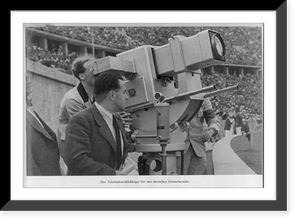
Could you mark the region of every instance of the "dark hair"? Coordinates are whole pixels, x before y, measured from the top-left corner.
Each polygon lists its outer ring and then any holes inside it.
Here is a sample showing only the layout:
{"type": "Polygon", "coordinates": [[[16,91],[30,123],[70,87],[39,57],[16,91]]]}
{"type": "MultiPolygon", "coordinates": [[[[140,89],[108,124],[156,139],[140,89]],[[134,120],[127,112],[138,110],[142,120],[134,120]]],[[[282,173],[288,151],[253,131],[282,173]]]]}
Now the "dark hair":
{"type": "Polygon", "coordinates": [[[120,74],[113,72],[107,72],[99,74],[95,80],[94,92],[96,96],[102,94],[107,94],[109,91],[117,89],[120,89],[119,80],[123,80],[122,76],[120,74]]]}

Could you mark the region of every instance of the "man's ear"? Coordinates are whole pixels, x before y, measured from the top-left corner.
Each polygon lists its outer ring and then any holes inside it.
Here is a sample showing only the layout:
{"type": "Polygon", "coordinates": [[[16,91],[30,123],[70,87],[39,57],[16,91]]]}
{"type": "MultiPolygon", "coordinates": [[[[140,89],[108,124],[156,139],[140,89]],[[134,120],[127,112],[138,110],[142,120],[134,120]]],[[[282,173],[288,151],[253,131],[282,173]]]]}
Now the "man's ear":
{"type": "Polygon", "coordinates": [[[80,73],[78,76],[81,81],[84,81],[85,79],[84,73],[80,73]]]}
{"type": "Polygon", "coordinates": [[[115,99],[115,91],[114,90],[110,90],[108,94],[110,99],[113,100],[115,99]]]}

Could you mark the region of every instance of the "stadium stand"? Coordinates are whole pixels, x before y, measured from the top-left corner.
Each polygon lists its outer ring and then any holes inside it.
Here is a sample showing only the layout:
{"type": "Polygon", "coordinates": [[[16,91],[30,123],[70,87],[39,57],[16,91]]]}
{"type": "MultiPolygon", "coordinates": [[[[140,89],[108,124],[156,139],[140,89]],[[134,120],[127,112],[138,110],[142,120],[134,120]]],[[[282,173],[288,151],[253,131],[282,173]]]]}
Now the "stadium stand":
{"type": "Polygon", "coordinates": [[[44,25],[46,26],[28,27],[31,33],[26,43],[26,58],[51,68],[56,69],[67,74],[71,75],[71,65],[73,60],[81,54],[86,53],[92,53],[91,49],[92,43],[97,47],[95,57],[103,57],[144,45],[160,46],[168,43],[168,39],[172,36],[181,35],[188,37],[206,29],[211,29],[219,32],[225,41],[226,51],[226,62],[229,69],[227,73],[215,66],[214,72],[207,72],[204,76],[202,81],[204,86],[216,84],[218,88],[223,88],[232,85],[239,84],[240,89],[234,93],[229,92],[212,98],[213,106],[217,112],[221,112],[225,114],[228,109],[242,106],[244,110],[244,117],[248,120],[254,120],[261,119],[263,114],[262,76],[261,72],[245,71],[231,65],[241,65],[247,67],[255,66],[259,69],[262,65],[262,27],[159,27],[95,27],[73,26],[64,26],[44,25]],[[73,40],[78,42],[71,43],[66,41],[73,40]]]}
{"type": "MultiPolygon", "coordinates": [[[[224,39],[227,51],[227,63],[232,64],[255,65],[261,65],[261,45],[262,47],[261,31],[261,27],[93,27],[95,44],[99,44],[124,50],[128,50],[138,46],[147,45],[160,46],[168,43],[168,38],[178,35],[189,36],[193,35],[203,30],[210,29],[214,30],[220,33],[224,39]]],[[[36,29],[63,36],[91,43],[92,41],[91,28],[78,26],[74,27],[62,26],[55,26],[47,25],[40,27],[36,27],[36,29]]]]}

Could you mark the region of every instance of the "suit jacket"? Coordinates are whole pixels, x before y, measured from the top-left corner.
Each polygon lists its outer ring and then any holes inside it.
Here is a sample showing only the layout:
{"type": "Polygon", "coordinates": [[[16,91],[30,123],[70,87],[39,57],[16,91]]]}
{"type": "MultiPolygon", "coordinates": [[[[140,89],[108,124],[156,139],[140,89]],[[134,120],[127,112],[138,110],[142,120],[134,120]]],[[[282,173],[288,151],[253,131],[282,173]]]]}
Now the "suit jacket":
{"type": "Polygon", "coordinates": [[[235,121],[236,123],[235,118],[236,120],[235,116],[232,118],[231,118],[228,116],[225,121],[224,131],[229,131],[233,133],[231,134],[236,134],[236,125],[235,121]]]}
{"type": "Polygon", "coordinates": [[[37,118],[32,115],[27,109],[26,112],[26,145],[27,149],[26,153],[27,163],[27,176],[46,175],[61,175],[59,163],[59,154],[57,144],[56,135],[46,123],[36,114],[37,118]],[[42,125],[38,122],[37,117],[42,124],[42,125]]]}
{"type": "Polygon", "coordinates": [[[241,127],[243,123],[242,120],[243,119],[241,114],[238,113],[235,118],[235,127],[241,127]]]}
{"type": "Polygon", "coordinates": [[[60,153],[63,158],[65,153],[64,147],[64,143],[66,131],[67,126],[72,116],[78,112],[92,105],[92,103],[89,99],[88,95],[86,91],[81,83],[79,83],[79,84],[67,92],[64,96],[60,104],[59,113],[59,124],[57,132],[58,141],[60,153]]]}
{"type": "Polygon", "coordinates": [[[244,123],[246,124],[242,124],[242,129],[241,130],[245,133],[249,133],[250,129],[249,128],[248,122],[244,123]]]}
{"type": "MultiPolygon", "coordinates": [[[[66,134],[65,147],[66,163],[68,167],[68,175],[116,175],[116,169],[117,160],[116,151],[116,142],[105,120],[95,105],[94,105],[74,115],[71,119],[67,128],[66,134]]],[[[125,130],[120,119],[119,118],[118,122],[122,135],[124,146],[122,160],[121,162],[124,163],[126,156],[127,158],[129,144],[127,140],[125,130]]]]}
{"type": "Polygon", "coordinates": [[[214,136],[218,133],[220,125],[220,122],[218,118],[216,118],[210,101],[209,99],[205,99],[198,112],[195,116],[190,122],[190,125],[187,131],[188,135],[185,141],[186,147],[186,151],[189,147],[191,143],[192,145],[196,155],[199,157],[204,157],[206,154],[205,144],[206,140],[204,136],[204,133],[210,129],[212,129],[211,128],[215,130],[214,136]]]}

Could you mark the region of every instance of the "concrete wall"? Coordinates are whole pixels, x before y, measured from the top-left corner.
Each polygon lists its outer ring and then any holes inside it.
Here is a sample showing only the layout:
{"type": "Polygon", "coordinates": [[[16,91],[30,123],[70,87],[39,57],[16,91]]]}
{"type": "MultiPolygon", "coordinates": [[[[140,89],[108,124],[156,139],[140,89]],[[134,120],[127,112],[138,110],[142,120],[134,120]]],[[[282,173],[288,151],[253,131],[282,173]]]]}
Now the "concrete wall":
{"type": "Polygon", "coordinates": [[[48,125],[56,132],[58,127],[58,115],[60,102],[65,93],[76,85],[78,81],[75,77],[61,72],[57,70],[47,67],[33,61],[27,60],[26,63],[26,70],[31,80],[32,84],[32,98],[33,108],[48,125]]]}

